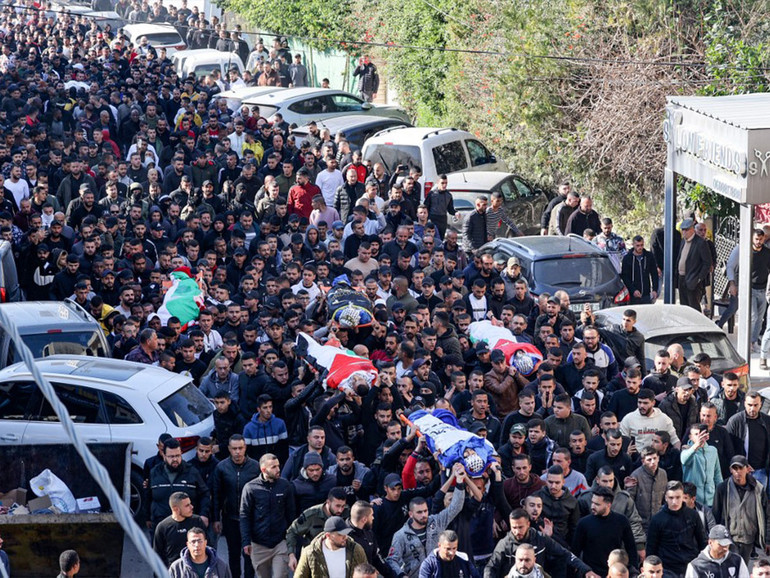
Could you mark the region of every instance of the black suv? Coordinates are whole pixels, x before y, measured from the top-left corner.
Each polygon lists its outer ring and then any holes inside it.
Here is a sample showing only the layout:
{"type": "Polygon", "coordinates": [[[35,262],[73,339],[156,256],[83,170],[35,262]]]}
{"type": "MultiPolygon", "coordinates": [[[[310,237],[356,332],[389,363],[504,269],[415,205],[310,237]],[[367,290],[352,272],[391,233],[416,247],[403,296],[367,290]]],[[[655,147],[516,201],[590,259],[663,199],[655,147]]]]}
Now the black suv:
{"type": "Polygon", "coordinates": [[[517,256],[521,264],[522,274],[529,284],[530,291],[533,296],[563,290],[569,293],[572,311],[579,312],[587,302],[595,309],[621,305],[629,301],[629,294],[607,253],[578,236],[527,236],[510,239],[498,238],[484,245],[479,251],[493,254],[502,253],[508,258],[517,256]]]}

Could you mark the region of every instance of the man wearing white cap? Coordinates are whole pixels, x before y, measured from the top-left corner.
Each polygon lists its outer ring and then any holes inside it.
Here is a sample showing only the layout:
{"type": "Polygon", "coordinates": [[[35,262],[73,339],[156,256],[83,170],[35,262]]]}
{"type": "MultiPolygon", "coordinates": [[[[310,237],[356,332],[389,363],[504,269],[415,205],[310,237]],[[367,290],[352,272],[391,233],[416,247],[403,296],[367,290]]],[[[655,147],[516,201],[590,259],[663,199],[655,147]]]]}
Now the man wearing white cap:
{"type": "Polygon", "coordinates": [[[721,525],[715,525],[709,533],[708,545],[687,567],[685,578],[699,578],[708,576],[716,578],[749,578],[748,568],[742,558],[737,554],[730,551],[730,547],[733,543],[726,528],[721,525]]]}

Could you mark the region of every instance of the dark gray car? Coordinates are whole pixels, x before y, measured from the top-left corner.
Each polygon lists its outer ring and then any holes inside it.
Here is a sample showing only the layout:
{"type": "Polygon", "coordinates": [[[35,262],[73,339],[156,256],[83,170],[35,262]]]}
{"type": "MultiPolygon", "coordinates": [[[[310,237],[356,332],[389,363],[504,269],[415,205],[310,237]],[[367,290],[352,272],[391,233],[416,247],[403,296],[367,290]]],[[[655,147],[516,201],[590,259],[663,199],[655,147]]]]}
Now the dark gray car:
{"type": "Polygon", "coordinates": [[[529,284],[530,292],[534,296],[546,293],[553,295],[554,291],[565,290],[570,297],[572,311],[580,311],[586,303],[594,309],[622,305],[628,302],[629,294],[607,253],[578,236],[527,236],[510,239],[498,238],[482,246],[480,251],[494,254],[501,253],[507,257],[519,257],[523,275],[529,284]]]}

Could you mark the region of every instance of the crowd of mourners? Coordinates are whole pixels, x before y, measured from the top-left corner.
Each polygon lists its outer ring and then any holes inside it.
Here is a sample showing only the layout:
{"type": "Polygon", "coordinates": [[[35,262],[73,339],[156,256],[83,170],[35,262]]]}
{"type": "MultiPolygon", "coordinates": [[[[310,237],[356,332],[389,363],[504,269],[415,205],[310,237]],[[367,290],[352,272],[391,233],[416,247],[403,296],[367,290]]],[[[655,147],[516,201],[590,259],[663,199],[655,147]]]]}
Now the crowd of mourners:
{"type": "MultiPolygon", "coordinates": [[[[12,244],[26,300],[73,300],[101,322],[114,356],[187,374],[216,407],[213,432],[199,440],[195,458],[184,462],[179,441],[163,434],[145,467],[142,518],[152,532],[155,549],[175,576],[428,577],[542,578],[717,577],[769,578],[770,562],[756,555],[770,550],[767,492],[770,424],[758,394],[741,392],[738,375],[712,373],[708,354],[688,359],[679,344],[658,352],[649,368],[633,308],[625,310],[621,328],[597,327],[591,311],[573,312],[566,292],[531,297],[518,260],[478,250],[501,226],[499,195],[459,236],[446,212],[453,206],[444,177],[424,196],[417,169],[391,176],[384,165],[365,162],[343,137],[314,127],[299,143],[282,117],[263,118],[257,106],[230,110],[218,92],[245,84],[302,85],[307,71],[279,37],[270,51],[260,42],[252,49],[234,32],[186,7],[121,0],[113,8],[129,21],[169,22],[193,46],[241,50],[250,71],[180,78],[166,54],[140,39],[133,47],[121,33],[40,2],[22,1],[0,8],[0,235],[12,244]],[[416,409],[449,409],[462,429],[486,438],[496,449],[497,462],[475,478],[460,465],[443,469],[425,441],[399,419],[416,409]],[[380,374],[373,384],[327,390],[324,376],[299,359],[294,345],[299,331],[372,360],[380,374]],[[544,361],[528,376],[509,364],[503,352],[469,339],[470,323],[489,319],[540,351],[544,361]],[[206,306],[189,326],[157,315],[171,272],[181,268],[200,278],[206,306]],[[330,320],[327,291],[340,275],[370,300],[374,320],[367,327],[341,327],[330,320]],[[215,553],[222,536],[229,555],[215,553]]],[[[638,239],[626,265],[623,241],[565,184],[543,219],[544,233],[600,231],[601,246],[623,253],[635,303],[655,301],[658,267],[638,239]]],[[[362,93],[373,93],[376,70],[367,58],[358,74],[362,93]]]]}

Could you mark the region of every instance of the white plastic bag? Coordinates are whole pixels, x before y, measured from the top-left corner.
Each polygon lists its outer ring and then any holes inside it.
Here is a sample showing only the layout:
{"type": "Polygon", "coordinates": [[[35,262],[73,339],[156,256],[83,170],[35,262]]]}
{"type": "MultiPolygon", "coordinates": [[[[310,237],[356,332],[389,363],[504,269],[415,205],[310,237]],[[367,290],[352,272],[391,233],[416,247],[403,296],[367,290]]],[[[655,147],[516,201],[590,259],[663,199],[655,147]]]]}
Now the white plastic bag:
{"type": "Polygon", "coordinates": [[[65,483],[48,469],[46,469],[37,476],[30,480],[31,490],[39,497],[48,496],[54,506],[63,513],[75,513],[77,510],[77,503],[72,493],[65,483]]]}

